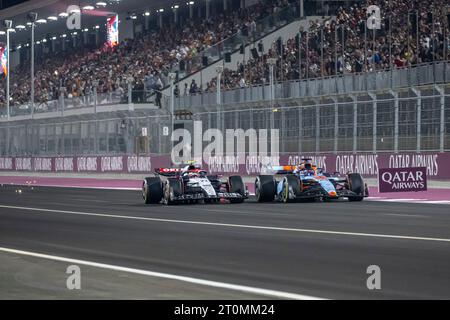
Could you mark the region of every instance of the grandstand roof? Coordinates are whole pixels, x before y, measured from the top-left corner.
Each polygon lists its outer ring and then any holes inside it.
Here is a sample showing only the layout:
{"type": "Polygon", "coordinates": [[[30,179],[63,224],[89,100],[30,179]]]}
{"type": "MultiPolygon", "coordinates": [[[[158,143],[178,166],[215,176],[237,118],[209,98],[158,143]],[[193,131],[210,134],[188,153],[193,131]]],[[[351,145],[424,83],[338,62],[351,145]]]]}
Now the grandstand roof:
{"type": "MultiPolygon", "coordinates": [[[[13,21],[13,26],[22,25],[26,25],[27,19],[26,17],[29,12],[34,12],[38,13],[38,19],[42,18],[46,19],[50,16],[57,16],[59,20],[55,21],[48,21],[47,23],[38,25],[36,29],[36,38],[48,35],[57,35],[68,31],[66,25],[66,19],[62,18],[58,17],[59,13],[65,12],[68,6],[76,3],[70,0],[36,0],[34,1],[27,1],[0,11],[0,20],[9,19],[13,21]]],[[[150,10],[151,14],[155,12],[155,9],[167,7],[169,1],[165,0],[104,0],[107,4],[105,8],[98,7],[91,11],[84,11],[81,19],[82,28],[90,28],[96,25],[106,23],[104,17],[108,16],[114,13],[119,13],[150,10]]],[[[14,42],[18,43],[27,41],[30,37],[29,28],[23,30],[17,31],[13,38],[14,42]]],[[[79,7],[101,1],[82,1],[78,2],[79,7]]]]}

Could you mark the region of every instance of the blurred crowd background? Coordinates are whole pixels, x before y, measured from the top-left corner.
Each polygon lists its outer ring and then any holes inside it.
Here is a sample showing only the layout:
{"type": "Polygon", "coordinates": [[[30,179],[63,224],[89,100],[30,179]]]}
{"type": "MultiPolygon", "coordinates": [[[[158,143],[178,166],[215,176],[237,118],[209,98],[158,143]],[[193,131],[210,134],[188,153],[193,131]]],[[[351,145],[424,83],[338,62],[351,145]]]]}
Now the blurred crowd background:
{"type": "MultiPolygon", "coordinates": [[[[323,20],[311,21],[309,30],[301,30],[297,36],[274,42],[266,54],[261,54],[258,58],[248,57],[246,61],[239,62],[236,71],[225,67],[220,87],[225,90],[267,83],[269,79],[268,58],[276,58],[275,75],[277,81],[323,77],[349,73],[369,72],[391,68],[403,68],[423,63],[450,59],[448,0],[419,1],[415,0],[370,0],[365,1],[333,1],[317,8],[312,6],[305,9],[307,14],[330,17],[323,20]],[[380,7],[381,28],[375,31],[365,28],[368,17],[366,9],[371,3],[380,7]]],[[[186,19],[182,26],[169,22],[159,29],[141,33],[136,39],[122,41],[117,47],[102,46],[94,49],[81,47],[65,52],[48,53],[36,62],[35,81],[35,102],[38,106],[57,99],[62,93],[66,98],[87,97],[91,95],[95,86],[98,94],[109,93],[124,97],[128,87],[126,79],[133,77],[133,89],[158,93],[169,84],[168,73],[181,63],[190,74],[202,67],[192,62],[207,49],[238,33],[253,34],[258,21],[274,14],[285,8],[291,8],[294,15],[298,13],[298,0],[262,0],[245,9],[236,8],[205,18],[186,19]]],[[[11,71],[10,96],[10,105],[23,105],[31,99],[29,62],[25,62],[11,71]]],[[[175,96],[192,95],[216,90],[216,79],[212,79],[203,87],[194,81],[189,85],[175,88],[175,96]]],[[[0,105],[5,106],[5,76],[0,75],[0,105]]],[[[258,40],[250,36],[252,47],[258,48],[258,40]]]]}

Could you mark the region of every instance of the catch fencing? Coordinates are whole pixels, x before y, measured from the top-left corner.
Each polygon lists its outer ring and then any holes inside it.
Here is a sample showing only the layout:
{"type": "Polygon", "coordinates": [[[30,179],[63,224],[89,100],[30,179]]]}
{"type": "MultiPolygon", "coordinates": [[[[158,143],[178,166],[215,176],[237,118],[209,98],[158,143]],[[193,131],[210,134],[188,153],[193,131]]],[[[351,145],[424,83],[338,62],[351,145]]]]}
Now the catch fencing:
{"type": "MultiPolygon", "coordinates": [[[[224,134],[226,129],[279,129],[280,153],[301,153],[378,152],[382,151],[397,152],[414,152],[433,151],[442,152],[450,150],[450,87],[443,85],[437,85],[418,88],[364,93],[357,95],[343,95],[324,97],[314,99],[262,101],[251,103],[223,105],[195,106],[185,110],[179,109],[175,111],[173,123],[175,128],[184,128],[193,131],[193,121],[202,121],[203,131],[210,128],[219,128],[224,134]]],[[[0,122],[0,156],[49,156],[139,154],[167,154],[171,153],[170,128],[173,120],[169,109],[166,104],[164,108],[141,111],[118,111],[101,114],[3,122],[0,122]]]]}

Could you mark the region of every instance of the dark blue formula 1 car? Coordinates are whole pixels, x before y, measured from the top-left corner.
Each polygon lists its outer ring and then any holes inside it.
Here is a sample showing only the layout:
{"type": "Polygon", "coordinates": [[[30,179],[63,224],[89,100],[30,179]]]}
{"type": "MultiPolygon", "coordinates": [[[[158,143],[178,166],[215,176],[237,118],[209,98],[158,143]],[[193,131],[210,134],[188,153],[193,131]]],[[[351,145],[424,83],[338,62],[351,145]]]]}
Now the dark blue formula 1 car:
{"type": "Polygon", "coordinates": [[[337,173],[331,174],[326,172],[311,163],[311,159],[303,159],[303,162],[297,166],[273,166],[266,168],[274,174],[274,175],[259,175],[255,181],[255,194],[258,202],[278,201],[283,202],[292,202],[302,200],[321,200],[325,201],[335,199],[346,198],[350,201],[361,201],[369,195],[368,188],[362,177],[359,173],[349,173],[345,175],[341,175],[337,173]],[[276,180],[275,175],[279,175],[282,179],[276,180]]]}

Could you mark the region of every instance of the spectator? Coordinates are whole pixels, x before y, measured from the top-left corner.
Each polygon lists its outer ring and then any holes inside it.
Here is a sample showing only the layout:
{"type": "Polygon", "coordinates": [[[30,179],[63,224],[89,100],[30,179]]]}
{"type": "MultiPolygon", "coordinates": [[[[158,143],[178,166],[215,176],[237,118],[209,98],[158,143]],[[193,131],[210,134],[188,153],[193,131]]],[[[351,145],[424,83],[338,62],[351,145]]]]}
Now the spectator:
{"type": "Polygon", "coordinates": [[[245,78],[242,76],[239,82],[240,89],[241,88],[245,88],[246,86],[245,78]]]}
{"type": "Polygon", "coordinates": [[[191,86],[190,84],[189,94],[191,95],[195,95],[197,93],[198,89],[198,87],[195,81],[195,79],[192,79],[191,86]]]}

